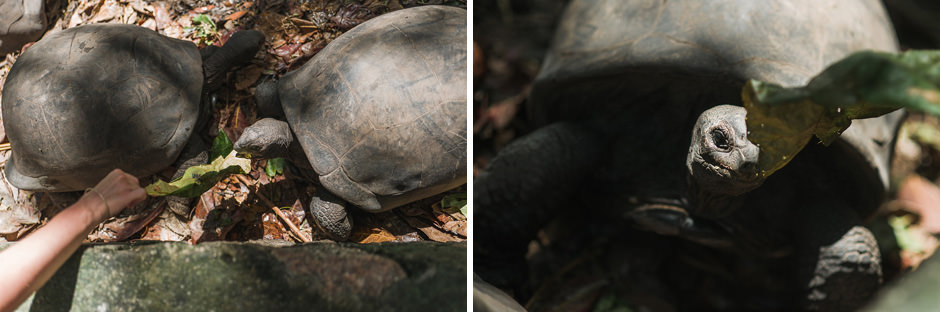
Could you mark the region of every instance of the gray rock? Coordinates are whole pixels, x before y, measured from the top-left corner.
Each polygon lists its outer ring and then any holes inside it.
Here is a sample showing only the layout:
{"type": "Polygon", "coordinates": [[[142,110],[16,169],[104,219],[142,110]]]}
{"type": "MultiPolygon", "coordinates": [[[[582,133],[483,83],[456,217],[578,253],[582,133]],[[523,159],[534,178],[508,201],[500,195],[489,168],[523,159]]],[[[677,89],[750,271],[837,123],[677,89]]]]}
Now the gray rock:
{"type": "MultiPolygon", "coordinates": [[[[132,243],[83,245],[46,284],[16,311],[182,311],[340,311],[357,310],[380,311],[466,311],[466,243],[422,243],[361,245],[318,242],[300,245],[273,242],[254,243],[216,242],[200,244],[139,242],[132,243]]],[[[0,250],[12,244],[2,243],[0,250]]]]}
{"type": "Polygon", "coordinates": [[[888,286],[878,293],[872,303],[865,307],[862,311],[936,311],[940,305],[940,299],[937,295],[940,291],[940,258],[935,255],[924,261],[916,271],[909,272],[888,286]]]}

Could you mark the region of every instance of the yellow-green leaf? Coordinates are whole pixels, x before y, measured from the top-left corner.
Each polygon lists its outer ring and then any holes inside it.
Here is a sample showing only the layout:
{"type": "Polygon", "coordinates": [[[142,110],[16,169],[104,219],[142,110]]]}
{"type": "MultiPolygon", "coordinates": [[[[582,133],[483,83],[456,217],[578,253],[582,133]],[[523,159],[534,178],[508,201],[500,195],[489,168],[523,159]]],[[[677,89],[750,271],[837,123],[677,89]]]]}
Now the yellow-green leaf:
{"type": "Polygon", "coordinates": [[[161,180],[158,180],[152,184],[148,185],[145,189],[148,195],[153,196],[163,196],[172,195],[184,197],[195,197],[199,196],[213,186],[219,181],[232,174],[245,173],[250,171],[250,159],[237,157],[235,151],[231,151],[226,157],[218,157],[209,164],[189,167],[180,178],[169,183],[161,180]]]}
{"type": "Polygon", "coordinates": [[[213,141],[212,145],[209,152],[210,159],[215,159],[215,158],[227,155],[233,150],[233,144],[222,129],[219,129],[218,134],[213,141]]]}
{"type": "Polygon", "coordinates": [[[851,124],[851,120],[880,116],[903,107],[940,116],[940,51],[926,50],[901,53],[886,53],[866,51],[853,54],[827,68],[803,87],[785,88],[775,84],[752,80],[747,83],[742,91],[742,99],[747,112],[748,138],[760,148],[759,165],[762,176],[768,176],[785,165],[807,144],[814,134],[824,145],[833,142],[851,124]]]}
{"type": "Polygon", "coordinates": [[[446,194],[442,199],[441,204],[442,208],[447,209],[455,209],[459,211],[466,216],[467,214],[466,208],[467,204],[467,195],[464,193],[446,194]]]}
{"type": "Polygon", "coordinates": [[[286,162],[283,158],[271,158],[273,159],[268,159],[265,167],[265,171],[268,176],[272,178],[278,174],[282,174],[283,173],[286,162]]]}

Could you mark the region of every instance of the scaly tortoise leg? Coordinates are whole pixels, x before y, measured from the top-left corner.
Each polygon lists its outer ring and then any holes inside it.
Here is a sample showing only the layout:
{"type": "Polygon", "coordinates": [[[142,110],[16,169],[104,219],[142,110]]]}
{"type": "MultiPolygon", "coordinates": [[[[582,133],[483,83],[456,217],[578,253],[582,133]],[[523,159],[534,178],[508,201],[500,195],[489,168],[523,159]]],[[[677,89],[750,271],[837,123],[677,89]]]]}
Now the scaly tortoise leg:
{"type": "Polygon", "coordinates": [[[475,272],[484,280],[498,287],[519,292],[518,287],[526,281],[528,271],[523,257],[530,241],[535,238],[536,233],[564,207],[571,207],[570,201],[578,191],[583,180],[588,177],[602,153],[603,147],[595,134],[581,126],[569,123],[560,123],[545,127],[515,141],[503,149],[487,168],[474,181],[474,193],[475,243],[474,258],[475,272]]]}
{"type": "Polygon", "coordinates": [[[864,305],[878,289],[882,281],[881,258],[877,243],[871,231],[860,224],[860,217],[845,203],[832,200],[824,200],[800,208],[794,226],[798,266],[798,277],[805,291],[804,306],[807,310],[830,311],[855,311],[864,305]]]}

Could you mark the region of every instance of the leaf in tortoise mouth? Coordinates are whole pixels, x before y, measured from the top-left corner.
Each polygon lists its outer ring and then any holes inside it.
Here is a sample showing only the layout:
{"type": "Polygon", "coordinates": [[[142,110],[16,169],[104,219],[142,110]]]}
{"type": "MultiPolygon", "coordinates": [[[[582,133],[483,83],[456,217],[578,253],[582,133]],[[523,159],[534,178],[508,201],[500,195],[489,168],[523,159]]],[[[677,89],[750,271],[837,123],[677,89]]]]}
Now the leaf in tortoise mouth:
{"type": "Polygon", "coordinates": [[[902,53],[888,53],[868,51],[857,52],[830,66],[803,87],[785,88],[775,84],[753,80],[749,81],[742,90],[742,99],[747,112],[748,139],[761,148],[758,163],[759,174],[765,177],[786,165],[809,141],[814,134],[825,146],[832,142],[851,125],[851,120],[876,117],[904,108],[940,116],[940,50],[916,50],[902,53]]]}
{"type": "Polygon", "coordinates": [[[185,172],[182,177],[172,182],[168,183],[162,180],[158,180],[144,188],[149,196],[163,196],[172,195],[184,197],[197,197],[212,187],[221,180],[232,174],[242,174],[250,171],[250,159],[237,157],[235,151],[230,151],[226,157],[218,157],[209,164],[189,167],[185,172]]]}

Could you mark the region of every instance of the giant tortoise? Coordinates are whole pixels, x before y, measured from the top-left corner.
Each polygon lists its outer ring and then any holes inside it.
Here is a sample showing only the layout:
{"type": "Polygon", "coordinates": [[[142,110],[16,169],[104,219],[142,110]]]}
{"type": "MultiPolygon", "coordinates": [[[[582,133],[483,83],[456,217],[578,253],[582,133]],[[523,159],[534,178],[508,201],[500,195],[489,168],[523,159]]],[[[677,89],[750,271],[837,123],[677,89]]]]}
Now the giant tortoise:
{"type": "Polygon", "coordinates": [[[520,283],[525,248],[540,228],[561,211],[585,207],[612,209],[614,214],[629,219],[634,226],[664,235],[676,236],[722,250],[776,256],[792,251],[795,282],[806,309],[843,310],[858,308],[881,284],[880,253],[872,233],[861,223],[880,205],[886,192],[888,161],[901,111],[874,119],[858,120],[831,146],[810,143],[788,166],[767,178],[757,172],[758,147],[749,141],[740,94],[745,81],[752,78],[789,86],[803,85],[824,67],[858,50],[897,51],[894,31],[879,1],[798,0],[748,1],[658,1],[572,0],[561,19],[552,44],[531,89],[527,108],[529,120],[540,128],[507,146],[474,181],[475,267],[483,279],[507,288],[520,283]]]}
{"type": "Polygon", "coordinates": [[[312,218],[334,239],[348,239],[352,225],[345,208],[346,202],[370,212],[382,212],[456,187],[466,182],[466,10],[444,6],[422,6],[385,14],[361,24],[334,40],[300,69],[286,74],[277,82],[269,81],[256,87],[256,95],[260,113],[269,116],[286,116],[286,122],[270,118],[262,119],[244,131],[234,148],[247,157],[270,157],[288,156],[301,168],[312,168],[316,173],[309,175],[323,186],[310,204],[312,218]]]}
{"type": "Polygon", "coordinates": [[[12,148],[12,155],[6,164],[5,175],[12,185],[25,190],[59,192],[81,190],[93,186],[114,168],[120,168],[139,177],[154,174],[174,162],[189,140],[200,119],[207,119],[207,106],[201,105],[204,93],[219,85],[233,64],[251,59],[261,47],[263,36],[257,31],[243,31],[235,33],[224,47],[213,50],[204,50],[205,58],[192,42],[170,38],[148,29],[132,25],[114,24],[92,24],[72,28],[49,34],[20,56],[12,67],[3,88],[2,117],[12,148]]]}

